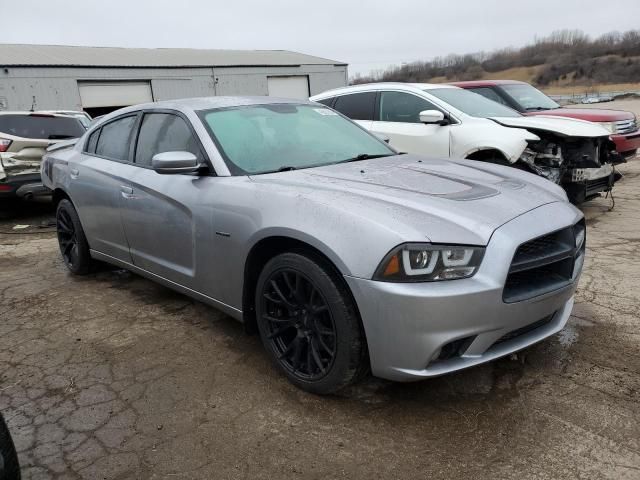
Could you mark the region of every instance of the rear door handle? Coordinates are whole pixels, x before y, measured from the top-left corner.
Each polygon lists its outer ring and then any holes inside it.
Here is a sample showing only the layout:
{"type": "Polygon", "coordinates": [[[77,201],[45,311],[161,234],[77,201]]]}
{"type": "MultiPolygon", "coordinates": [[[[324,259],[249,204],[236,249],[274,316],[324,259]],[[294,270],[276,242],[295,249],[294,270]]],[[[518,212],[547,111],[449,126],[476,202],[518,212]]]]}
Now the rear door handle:
{"type": "Polygon", "coordinates": [[[79,176],[79,171],[78,169],[72,168],[70,171],[71,177],[75,179],[76,178],[79,176]]]}
{"type": "Polygon", "coordinates": [[[137,196],[133,194],[133,188],[124,185],[120,187],[121,189],[121,194],[123,198],[128,199],[133,199],[137,198],[137,196]]]}

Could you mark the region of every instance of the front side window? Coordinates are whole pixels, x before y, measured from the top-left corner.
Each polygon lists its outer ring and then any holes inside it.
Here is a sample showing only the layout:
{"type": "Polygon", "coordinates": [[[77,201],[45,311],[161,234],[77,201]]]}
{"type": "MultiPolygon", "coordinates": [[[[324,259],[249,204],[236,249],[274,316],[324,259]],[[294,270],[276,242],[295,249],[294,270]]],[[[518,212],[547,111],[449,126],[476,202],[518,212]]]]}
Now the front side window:
{"type": "Polygon", "coordinates": [[[95,154],[112,159],[127,161],[129,157],[129,149],[132,130],[135,123],[136,117],[132,115],[113,121],[102,126],[100,135],[97,142],[95,154]]]}
{"type": "Polygon", "coordinates": [[[174,151],[184,151],[189,152],[200,158],[202,157],[197,141],[185,121],[177,115],[161,113],[149,113],[144,115],[137,143],[135,157],[135,163],[140,165],[151,166],[152,157],[159,153],[174,151]]]}
{"type": "Polygon", "coordinates": [[[291,170],[338,163],[354,159],[360,155],[377,156],[389,156],[395,154],[388,146],[352,122],[328,108],[303,104],[271,104],[200,111],[200,117],[223,155],[232,174],[238,175],[268,173],[280,170],[291,170]]]}
{"type": "Polygon", "coordinates": [[[479,118],[502,117],[519,117],[521,114],[512,109],[470,91],[458,88],[438,88],[434,89],[429,89],[428,93],[434,96],[452,106],[458,110],[468,115],[479,118]]]}
{"type": "Polygon", "coordinates": [[[364,92],[352,94],[344,95],[337,97],[336,101],[333,108],[348,117],[354,120],[373,120],[376,94],[375,92],[364,92]]]}
{"type": "Polygon", "coordinates": [[[530,111],[554,109],[560,108],[560,105],[547,96],[543,92],[528,84],[506,84],[501,86],[502,90],[511,98],[513,99],[516,104],[520,105],[523,110],[530,111]]]}
{"type": "Polygon", "coordinates": [[[401,92],[387,91],[389,92],[381,92],[380,97],[379,120],[387,122],[420,123],[419,115],[421,111],[430,110],[440,110],[430,102],[413,94],[401,92]]]}

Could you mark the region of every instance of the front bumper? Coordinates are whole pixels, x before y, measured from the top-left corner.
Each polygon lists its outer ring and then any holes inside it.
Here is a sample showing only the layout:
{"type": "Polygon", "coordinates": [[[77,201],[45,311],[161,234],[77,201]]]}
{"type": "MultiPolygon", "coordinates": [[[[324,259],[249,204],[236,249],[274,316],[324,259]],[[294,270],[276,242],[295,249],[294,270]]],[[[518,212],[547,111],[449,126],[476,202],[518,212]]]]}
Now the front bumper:
{"type": "Polygon", "coordinates": [[[617,134],[611,135],[611,140],[615,143],[616,147],[616,151],[626,157],[633,156],[640,147],[640,130],[623,135],[617,134]]]}
{"type": "Polygon", "coordinates": [[[399,283],[381,282],[346,276],[361,314],[369,349],[372,372],[376,376],[398,381],[408,381],[441,375],[489,361],[524,348],[561,330],[568,320],[573,304],[573,298],[581,267],[577,265],[573,283],[563,289],[520,302],[505,303],[502,298],[505,281],[515,252],[519,245],[532,239],[574,224],[581,218],[582,214],[569,204],[553,203],[538,208],[518,217],[495,231],[487,248],[481,267],[474,277],[461,280],[424,283],[399,283]],[[462,339],[471,339],[461,355],[442,360],[435,360],[445,346],[462,339]],[[525,333],[505,339],[505,335],[520,329],[525,333]],[[541,326],[526,332],[526,327],[534,324],[541,326]],[[535,324],[545,319],[544,324],[535,324]]]}
{"type": "Polygon", "coordinates": [[[570,200],[574,203],[581,203],[596,196],[601,193],[610,191],[614,185],[616,180],[615,171],[611,164],[606,164],[599,168],[572,169],[570,182],[565,185],[565,189],[570,200]]]}

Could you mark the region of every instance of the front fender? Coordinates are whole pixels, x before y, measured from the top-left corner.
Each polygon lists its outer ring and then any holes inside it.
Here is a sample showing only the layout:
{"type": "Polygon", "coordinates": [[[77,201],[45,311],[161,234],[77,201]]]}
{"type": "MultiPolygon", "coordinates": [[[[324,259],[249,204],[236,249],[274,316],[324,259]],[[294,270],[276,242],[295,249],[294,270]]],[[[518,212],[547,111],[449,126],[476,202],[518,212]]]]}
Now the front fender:
{"type": "Polygon", "coordinates": [[[297,229],[285,227],[267,227],[257,232],[248,240],[244,258],[246,258],[251,250],[261,241],[267,238],[274,237],[285,237],[305,243],[311,246],[319,251],[327,257],[334,264],[341,274],[346,275],[353,275],[351,269],[347,266],[336,252],[327,244],[316,237],[297,229]]]}
{"type": "Polygon", "coordinates": [[[503,127],[496,124],[475,124],[473,125],[463,126],[453,129],[451,133],[451,156],[455,158],[466,158],[473,153],[482,150],[496,150],[501,152],[506,159],[511,163],[515,163],[521,156],[528,144],[527,141],[537,141],[541,139],[534,134],[526,130],[503,127]]]}

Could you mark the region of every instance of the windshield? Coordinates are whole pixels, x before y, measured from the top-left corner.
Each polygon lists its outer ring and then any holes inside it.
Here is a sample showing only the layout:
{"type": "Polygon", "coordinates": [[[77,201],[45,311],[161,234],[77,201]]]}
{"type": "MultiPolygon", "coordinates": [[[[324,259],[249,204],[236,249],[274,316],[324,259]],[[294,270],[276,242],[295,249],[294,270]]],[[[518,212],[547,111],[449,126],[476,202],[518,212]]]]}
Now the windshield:
{"type": "Polygon", "coordinates": [[[232,174],[237,175],[266,173],[281,170],[290,170],[337,163],[355,159],[359,156],[387,156],[396,154],[381,141],[330,109],[313,105],[272,104],[201,111],[200,116],[225,158],[232,174]]]}
{"type": "Polygon", "coordinates": [[[78,119],[70,117],[63,117],[47,116],[35,114],[17,115],[9,114],[11,115],[0,115],[0,132],[20,137],[34,139],[61,139],[76,138],[84,135],[85,129],[78,119]]]}
{"type": "Polygon", "coordinates": [[[558,104],[539,90],[532,86],[527,84],[505,84],[500,87],[523,109],[529,111],[555,109],[560,108],[560,105],[558,104]]]}
{"type": "Polygon", "coordinates": [[[496,117],[518,117],[522,115],[512,109],[487,98],[479,94],[466,90],[455,88],[442,88],[440,89],[431,89],[427,90],[428,93],[440,99],[466,114],[475,117],[483,118],[496,117]]]}

